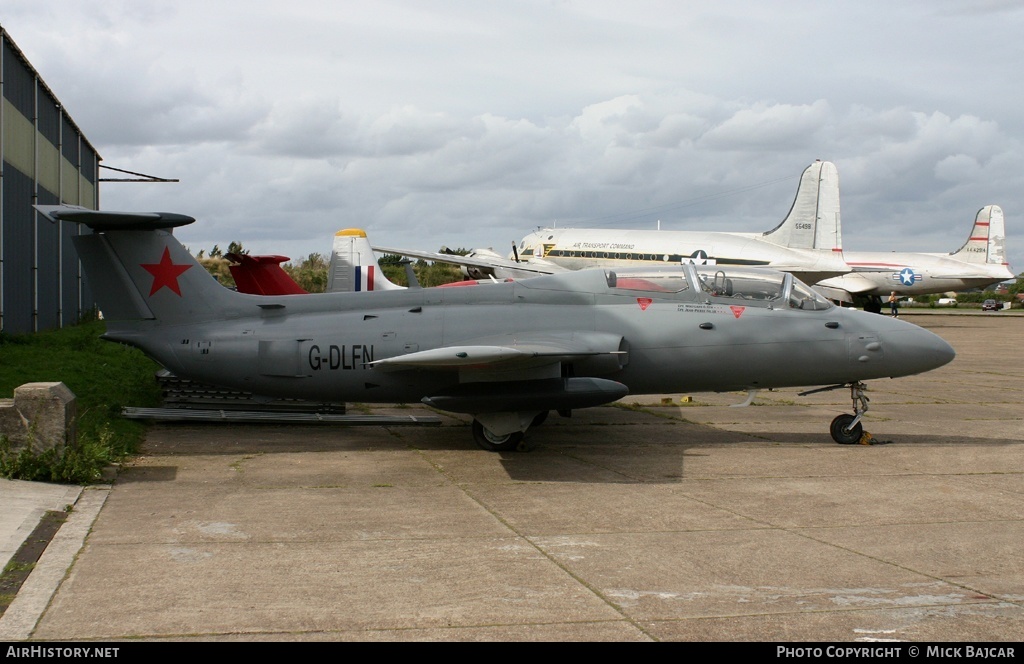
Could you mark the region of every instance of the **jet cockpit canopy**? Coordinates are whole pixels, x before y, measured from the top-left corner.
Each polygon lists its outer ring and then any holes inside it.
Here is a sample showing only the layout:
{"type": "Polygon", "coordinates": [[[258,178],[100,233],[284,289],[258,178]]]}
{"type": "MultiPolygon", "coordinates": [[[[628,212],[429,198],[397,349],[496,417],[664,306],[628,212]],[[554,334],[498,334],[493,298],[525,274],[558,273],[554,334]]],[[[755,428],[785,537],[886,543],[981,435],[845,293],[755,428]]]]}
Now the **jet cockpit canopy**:
{"type": "Polygon", "coordinates": [[[833,306],[829,301],[791,274],[769,269],[719,265],[711,266],[700,266],[685,263],[680,269],[604,270],[608,288],[657,294],[689,294],[697,296],[685,299],[695,299],[711,303],[741,303],[748,306],[763,306],[769,308],[777,308],[783,305],[793,309],[814,310],[824,310],[833,306]]]}

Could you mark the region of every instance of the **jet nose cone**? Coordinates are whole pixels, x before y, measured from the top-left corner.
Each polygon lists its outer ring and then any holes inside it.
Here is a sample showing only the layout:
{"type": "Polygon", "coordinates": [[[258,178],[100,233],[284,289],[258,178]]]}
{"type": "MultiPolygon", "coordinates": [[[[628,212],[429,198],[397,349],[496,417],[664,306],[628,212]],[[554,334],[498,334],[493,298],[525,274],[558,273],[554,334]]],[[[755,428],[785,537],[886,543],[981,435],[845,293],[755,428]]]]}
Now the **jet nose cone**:
{"type": "Polygon", "coordinates": [[[886,358],[891,362],[895,376],[913,375],[936,369],[949,363],[955,358],[956,352],[944,339],[929,331],[910,324],[905,328],[886,332],[883,337],[886,358]]]}

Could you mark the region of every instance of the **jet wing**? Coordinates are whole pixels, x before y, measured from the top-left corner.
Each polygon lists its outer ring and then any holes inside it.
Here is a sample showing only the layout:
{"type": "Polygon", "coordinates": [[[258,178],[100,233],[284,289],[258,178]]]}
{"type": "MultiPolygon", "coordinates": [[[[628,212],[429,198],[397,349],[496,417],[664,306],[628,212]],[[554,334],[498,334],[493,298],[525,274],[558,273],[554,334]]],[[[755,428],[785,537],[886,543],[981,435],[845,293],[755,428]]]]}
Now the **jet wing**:
{"type": "Polygon", "coordinates": [[[508,335],[478,340],[474,343],[459,344],[419,351],[371,362],[371,366],[387,370],[416,368],[446,370],[474,369],[506,371],[512,369],[523,369],[592,358],[610,358],[619,366],[619,356],[625,355],[621,336],[592,332],[566,332],[542,335],[508,335]]]}
{"type": "Polygon", "coordinates": [[[568,410],[605,404],[626,397],[629,388],[617,381],[596,377],[561,377],[562,362],[585,363],[590,370],[597,369],[596,373],[613,372],[625,364],[627,352],[621,336],[592,332],[559,332],[550,334],[502,336],[416,352],[372,362],[371,366],[385,370],[458,370],[460,384],[422,398],[427,405],[448,411],[478,414],[492,412],[568,410]]]}
{"type": "Polygon", "coordinates": [[[522,278],[568,271],[567,269],[546,261],[528,260],[516,261],[504,258],[493,252],[476,250],[465,256],[461,255],[439,252],[424,252],[411,250],[373,246],[373,251],[420,259],[428,261],[446,263],[479,270],[485,273],[522,278]]]}
{"type": "MultiPolygon", "coordinates": [[[[499,367],[503,369],[547,364],[609,354],[605,351],[589,351],[560,349],[556,347],[530,345],[517,347],[499,346],[457,345],[411,353],[368,363],[372,366],[383,368],[415,368],[448,369],[499,367]]],[[[612,354],[621,354],[621,351],[613,351],[612,354]]]]}
{"type": "Polygon", "coordinates": [[[114,230],[149,230],[173,228],[193,223],[195,218],[175,213],[147,213],[100,211],[72,205],[35,205],[38,211],[52,221],[62,220],[84,224],[97,231],[114,230]]]}

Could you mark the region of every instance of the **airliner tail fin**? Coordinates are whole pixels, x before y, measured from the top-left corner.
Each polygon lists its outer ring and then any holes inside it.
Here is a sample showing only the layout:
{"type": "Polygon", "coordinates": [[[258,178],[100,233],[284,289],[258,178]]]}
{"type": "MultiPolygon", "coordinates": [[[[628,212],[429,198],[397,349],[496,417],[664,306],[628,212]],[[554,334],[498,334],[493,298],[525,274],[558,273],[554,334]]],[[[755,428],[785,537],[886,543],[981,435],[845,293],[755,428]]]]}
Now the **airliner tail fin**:
{"type": "Polygon", "coordinates": [[[834,163],[818,160],[807,167],[802,175],[794,202],[788,214],[781,224],[763,234],[764,240],[787,247],[802,249],[815,249],[840,253],[842,249],[838,174],[834,163]]]}
{"type": "Polygon", "coordinates": [[[1005,231],[1005,223],[1002,209],[996,205],[988,205],[978,211],[970,234],[964,245],[956,251],[949,254],[954,258],[970,263],[1006,264],[1005,231]]]}

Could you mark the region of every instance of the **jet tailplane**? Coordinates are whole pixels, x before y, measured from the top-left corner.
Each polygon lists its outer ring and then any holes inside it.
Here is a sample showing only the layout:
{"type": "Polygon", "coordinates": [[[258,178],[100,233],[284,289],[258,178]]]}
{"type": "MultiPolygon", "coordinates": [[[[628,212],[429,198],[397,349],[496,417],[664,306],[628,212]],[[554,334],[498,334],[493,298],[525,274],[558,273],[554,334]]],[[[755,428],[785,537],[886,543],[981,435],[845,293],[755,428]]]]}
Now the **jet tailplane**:
{"type": "Polygon", "coordinates": [[[54,221],[62,220],[88,226],[94,232],[73,237],[75,247],[104,318],[109,323],[151,321],[170,325],[228,318],[242,313],[244,296],[223,287],[172,234],[171,229],[194,222],[192,217],[167,213],[129,213],[89,210],[72,206],[36,206],[38,211],[54,221]]]}

